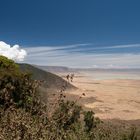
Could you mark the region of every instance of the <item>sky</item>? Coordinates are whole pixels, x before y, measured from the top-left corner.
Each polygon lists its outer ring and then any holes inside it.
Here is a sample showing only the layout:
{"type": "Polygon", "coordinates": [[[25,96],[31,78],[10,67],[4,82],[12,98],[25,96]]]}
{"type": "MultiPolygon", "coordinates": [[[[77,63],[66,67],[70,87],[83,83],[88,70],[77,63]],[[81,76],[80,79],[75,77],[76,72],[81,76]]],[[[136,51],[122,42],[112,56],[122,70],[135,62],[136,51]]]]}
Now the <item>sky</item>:
{"type": "Polygon", "coordinates": [[[140,68],[140,1],[138,0],[22,0],[24,1],[16,0],[0,0],[0,55],[4,55],[16,61],[19,61],[23,63],[28,63],[40,65],[62,66],[86,68],[96,68],[100,67],[107,68],[140,68]]]}

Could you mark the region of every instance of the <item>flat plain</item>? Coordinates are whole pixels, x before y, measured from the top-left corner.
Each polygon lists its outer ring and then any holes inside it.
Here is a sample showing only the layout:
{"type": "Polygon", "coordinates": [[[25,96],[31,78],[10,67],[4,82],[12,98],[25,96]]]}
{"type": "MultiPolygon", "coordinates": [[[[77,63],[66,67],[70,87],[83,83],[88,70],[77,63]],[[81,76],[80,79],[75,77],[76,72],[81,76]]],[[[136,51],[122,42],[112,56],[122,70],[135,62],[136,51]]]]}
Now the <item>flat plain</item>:
{"type": "MultiPolygon", "coordinates": [[[[81,98],[80,104],[86,108],[87,109],[93,110],[98,117],[102,119],[133,120],[139,120],[140,118],[140,72],[138,71],[131,71],[127,72],[123,71],[124,72],[118,71],[80,71],[75,74],[74,81],[71,83],[75,86],[78,87],[78,90],[71,91],[69,94],[72,95],[71,98],[75,99],[83,93],[86,95],[81,98]]],[[[57,74],[65,79],[66,72],[57,74]]]]}

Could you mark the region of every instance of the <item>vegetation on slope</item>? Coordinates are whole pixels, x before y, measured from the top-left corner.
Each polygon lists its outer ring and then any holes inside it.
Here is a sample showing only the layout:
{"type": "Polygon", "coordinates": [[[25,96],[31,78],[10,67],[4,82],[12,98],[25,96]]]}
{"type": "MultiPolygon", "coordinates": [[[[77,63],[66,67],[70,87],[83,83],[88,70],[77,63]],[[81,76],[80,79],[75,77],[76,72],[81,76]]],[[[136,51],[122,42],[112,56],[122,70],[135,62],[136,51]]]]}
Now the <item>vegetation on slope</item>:
{"type": "Polygon", "coordinates": [[[59,89],[57,88],[62,88],[63,85],[67,85],[67,88],[70,89],[76,89],[76,87],[75,87],[69,83],[68,83],[60,77],[56,75],[46,71],[44,71],[38,68],[28,64],[22,64],[18,65],[20,66],[21,71],[26,72],[28,72],[32,74],[32,78],[36,80],[43,80],[47,82],[43,85],[45,88],[53,88],[53,89],[55,88],[59,89]]]}
{"type": "Polygon", "coordinates": [[[40,98],[39,93],[37,89],[40,84],[37,80],[33,80],[30,74],[21,72],[17,65],[13,61],[1,56],[0,59],[0,140],[135,140],[137,139],[136,135],[136,131],[133,129],[130,134],[124,133],[121,132],[117,133],[113,130],[108,130],[103,128],[100,119],[94,117],[94,113],[91,111],[83,111],[81,107],[74,102],[66,101],[63,92],[60,92],[53,103],[48,107],[40,98]]]}

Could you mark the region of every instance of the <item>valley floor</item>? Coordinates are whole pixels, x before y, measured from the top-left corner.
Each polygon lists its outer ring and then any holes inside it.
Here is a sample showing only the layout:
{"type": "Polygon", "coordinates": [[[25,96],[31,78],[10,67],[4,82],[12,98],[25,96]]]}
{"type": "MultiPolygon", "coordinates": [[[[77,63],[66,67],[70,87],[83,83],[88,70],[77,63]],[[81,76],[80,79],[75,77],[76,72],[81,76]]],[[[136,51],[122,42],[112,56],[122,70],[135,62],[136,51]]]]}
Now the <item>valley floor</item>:
{"type": "MultiPolygon", "coordinates": [[[[94,80],[94,78],[82,73],[77,73],[72,84],[79,88],[78,90],[70,92],[71,98],[75,99],[83,93],[86,95],[82,97],[79,102],[86,108],[91,110],[92,109],[98,117],[102,119],[106,119],[135,120],[140,120],[140,80],[136,79],[107,79],[109,80],[105,79],[94,80]]],[[[65,79],[64,75],[60,74],[58,75],[62,76],[65,79]]]]}

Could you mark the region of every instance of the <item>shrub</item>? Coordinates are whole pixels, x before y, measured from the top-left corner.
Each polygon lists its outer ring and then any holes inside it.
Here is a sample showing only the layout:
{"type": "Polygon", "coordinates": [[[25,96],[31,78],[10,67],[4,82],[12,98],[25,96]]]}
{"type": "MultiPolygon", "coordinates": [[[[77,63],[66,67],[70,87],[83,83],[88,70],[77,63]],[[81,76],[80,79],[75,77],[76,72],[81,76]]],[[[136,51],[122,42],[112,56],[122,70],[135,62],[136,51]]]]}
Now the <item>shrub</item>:
{"type": "Polygon", "coordinates": [[[13,70],[17,70],[18,69],[18,65],[16,64],[15,63],[13,60],[11,60],[4,56],[0,56],[0,69],[4,69],[13,70]]]}

